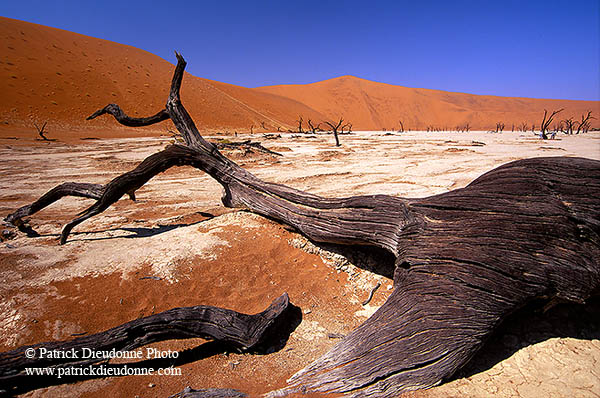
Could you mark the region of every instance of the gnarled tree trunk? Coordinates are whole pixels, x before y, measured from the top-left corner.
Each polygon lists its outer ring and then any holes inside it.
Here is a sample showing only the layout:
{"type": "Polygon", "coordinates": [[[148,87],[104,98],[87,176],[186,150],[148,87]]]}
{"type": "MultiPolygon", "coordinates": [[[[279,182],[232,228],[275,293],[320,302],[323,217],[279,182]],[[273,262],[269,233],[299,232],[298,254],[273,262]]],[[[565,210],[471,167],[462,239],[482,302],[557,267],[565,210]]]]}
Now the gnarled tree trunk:
{"type": "Polygon", "coordinates": [[[399,392],[432,386],[449,377],[470,359],[503,318],[532,299],[542,297],[584,302],[600,284],[600,162],[581,158],[540,158],[512,162],[485,174],[465,188],[422,199],[406,199],[382,195],[359,196],[336,199],[324,198],[281,185],[262,181],[222,155],[215,146],[201,136],[178,96],[186,61],[177,53],[178,60],[166,108],[150,118],[130,118],[116,105],[110,104],[89,118],[110,112],[121,124],[132,126],[147,125],[171,118],[186,145],[172,145],[143,161],[139,166],[104,185],[74,184],[61,185],[34,203],[18,210],[6,219],[14,223],[64,195],[74,195],[97,199],[95,203],[63,228],[60,241],[65,244],[72,229],[85,220],[103,211],[125,194],[134,198],[135,191],[155,175],[173,166],[190,165],[208,173],[223,186],[225,193],[222,199],[224,206],[244,208],[287,224],[314,241],[354,245],[370,245],[385,249],[397,257],[394,277],[395,289],[387,301],[374,315],[322,357],[292,377],[287,388],[272,394],[279,395],[297,391],[341,392],[354,396],[396,396],[399,392]]]}
{"type": "Polygon", "coordinates": [[[21,347],[11,351],[0,353],[0,396],[22,393],[34,388],[45,387],[59,381],[61,369],[69,377],[69,367],[90,368],[102,364],[106,364],[111,357],[119,357],[112,352],[124,352],[131,351],[135,354],[142,354],[132,357],[139,360],[148,358],[141,351],[135,352],[137,348],[156,342],[174,339],[203,338],[217,341],[242,351],[249,351],[264,343],[267,335],[273,334],[273,328],[281,327],[282,319],[289,307],[289,298],[285,293],[278,298],[263,312],[252,315],[248,315],[225,309],[209,306],[201,306],[177,308],[134,320],[105,331],[67,341],[50,342],[21,347]],[[33,368],[44,368],[48,373],[41,375],[27,372],[33,368]],[[67,357],[60,354],[69,353],[67,357]]]}

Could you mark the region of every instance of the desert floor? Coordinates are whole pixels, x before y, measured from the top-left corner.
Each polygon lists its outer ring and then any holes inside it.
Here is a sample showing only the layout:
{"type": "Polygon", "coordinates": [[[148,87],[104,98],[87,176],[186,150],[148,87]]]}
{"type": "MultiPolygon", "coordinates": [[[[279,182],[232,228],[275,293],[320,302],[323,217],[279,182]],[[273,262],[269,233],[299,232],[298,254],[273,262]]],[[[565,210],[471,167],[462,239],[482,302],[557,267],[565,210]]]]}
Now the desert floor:
{"type": "MultiPolygon", "coordinates": [[[[248,313],[260,312],[285,291],[302,312],[302,319],[283,348],[265,355],[242,354],[219,351],[206,357],[202,339],[167,341],[153,347],[181,351],[180,360],[169,364],[181,369],[181,376],[135,376],[95,379],[32,391],[24,396],[135,397],[167,397],[189,386],[195,388],[230,387],[256,396],[285,385],[285,380],[325,352],[373,313],[391,292],[392,282],[376,256],[337,247],[317,246],[279,224],[248,212],[222,208],[220,186],[201,172],[187,167],[172,169],[156,177],[138,191],[136,203],[124,198],[111,208],[77,227],[65,246],[57,245],[61,227],[92,201],[67,198],[31,217],[31,225],[42,236],[34,238],[21,235],[0,245],[0,352],[43,341],[70,339],[75,335],[95,333],[143,316],[180,306],[213,305],[248,313]],[[368,305],[360,305],[379,281],[381,285],[368,305]]],[[[483,173],[511,160],[542,156],[581,156],[600,160],[600,132],[542,141],[531,133],[424,133],[359,132],[341,136],[342,147],[334,148],[331,134],[312,137],[265,139],[261,134],[227,137],[231,140],[253,139],[284,156],[224,152],[259,177],[321,195],[334,197],[378,193],[410,197],[427,196],[462,187],[483,173]]],[[[482,351],[451,381],[438,387],[407,395],[423,397],[599,397],[600,392],[600,300],[594,298],[586,305],[560,304],[545,312],[529,307],[509,318],[482,351]]],[[[30,202],[60,183],[67,181],[105,183],[171,142],[170,136],[95,139],[91,137],[59,137],[55,143],[0,134],[0,217],[30,202]]]]}

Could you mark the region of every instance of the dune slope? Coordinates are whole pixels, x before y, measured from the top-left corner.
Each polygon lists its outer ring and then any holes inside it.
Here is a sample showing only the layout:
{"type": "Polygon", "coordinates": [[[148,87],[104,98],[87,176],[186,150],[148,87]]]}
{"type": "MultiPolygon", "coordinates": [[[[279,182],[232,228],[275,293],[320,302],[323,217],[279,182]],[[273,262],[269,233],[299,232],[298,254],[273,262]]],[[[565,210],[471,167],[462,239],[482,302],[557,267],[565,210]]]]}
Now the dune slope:
{"type": "MultiPolygon", "coordinates": [[[[470,123],[471,129],[494,129],[497,122],[505,123],[507,131],[523,123],[539,125],[544,111],[565,108],[560,118],[572,117],[577,120],[588,110],[600,114],[600,101],[549,100],[484,96],[402,87],[346,76],[311,84],[247,88],[196,77],[188,74],[182,88],[182,98],[199,128],[204,132],[271,131],[296,127],[299,116],[316,123],[341,117],[352,123],[354,130],[398,129],[401,120],[406,129],[425,129],[429,127],[451,129],[470,123]]],[[[35,135],[33,124],[48,122],[48,129],[55,132],[94,129],[110,135],[125,131],[110,118],[86,122],[84,118],[108,103],[116,103],[133,116],[146,116],[154,113],[163,107],[173,68],[172,64],[153,54],[133,47],[41,25],[0,17],[0,129],[4,135],[28,131],[35,135]]],[[[166,133],[172,126],[161,124],[146,129],[166,133]]],[[[600,126],[599,120],[593,120],[595,126],[600,126]]]]}
{"type": "Polygon", "coordinates": [[[485,130],[495,129],[496,123],[501,121],[509,131],[514,123],[516,130],[524,121],[531,127],[532,122],[540,126],[544,108],[550,111],[565,108],[559,118],[573,117],[577,121],[584,112],[591,111],[595,114],[600,113],[600,101],[584,101],[518,98],[476,95],[417,88],[409,88],[370,81],[351,76],[343,76],[337,78],[306,85],[287,85],[260,87],[257,90],[289,97],[303,103],[333,119],[344,117],[353,122],[356,129],[380,130],[385,129],[398,129],[401,120],[405,129],[425,129],[429,126],[436,128],[453,129],[468,122],[472,129],[485,130]]]}
{"type": "MultiPolygon", "coordinates": [[[[0,125],[5,127],[24,126],[33,129],[33,122],[40,124],[46,121],[51,129],[60,130],[118,126],[113,120],[100,120],[86,123],[84,118],[108,103],[116,103],[133,116],[146,116],[161,110],[167,97],[173,65],[159,57],[134,47],[30,23],[0,17],[0,89],[3,94],[0,98],[0,125]]],[[[292,99],[200,78],[188,74],[182,89],[182,97],[199,128],[206,131],[220,131],[230,129],[249,129],[253,124],[257,129],[263,121],[270,131],[291,123],[301,114],[322,117],[315,111],[292,99]]],[[[169,127],[163,124],[152,128],[166,131],[169,127]]]]}

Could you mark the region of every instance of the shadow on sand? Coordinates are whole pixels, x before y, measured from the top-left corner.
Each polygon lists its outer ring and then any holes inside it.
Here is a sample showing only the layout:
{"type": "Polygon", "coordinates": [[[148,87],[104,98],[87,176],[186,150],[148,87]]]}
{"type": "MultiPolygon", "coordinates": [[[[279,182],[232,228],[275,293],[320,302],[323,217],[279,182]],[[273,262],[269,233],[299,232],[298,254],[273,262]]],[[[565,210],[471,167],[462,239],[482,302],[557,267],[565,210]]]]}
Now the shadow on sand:
{"type": "MultiPolygon", "coordinates": [[[[108,372],[116,375],[137,374],[143,374],[151,368],[155,370],[162,368],[174,372],[178,372],[177,367],[220,354],[226,354],[238,352],[240,351],[236,348],[218,341],[210,341],[195,347],[179,351],[177,357],[152,359],[129,363],[91,365],[90,369],[95,369],[95,375],[79,376],[64,376],[60,378],[53,376],[23,376],[17,383],[13,384],[10,392],[3,392],[0,387],[0,397],[6,397],[21,394],[41,388],[99,378],[106,378],[108,372]]],[[[285,347],[291,334],[302,321],[302,312],[300,308],[290,303],[280,320],[269,327],[262,342],[248,352],[255,355],[267,355],[278,351],[285,347]]],[[[235,367],[235,361],[229,365],[235,367]]],[[[76,363],[72,366],[77,367],[76,363]]]]}

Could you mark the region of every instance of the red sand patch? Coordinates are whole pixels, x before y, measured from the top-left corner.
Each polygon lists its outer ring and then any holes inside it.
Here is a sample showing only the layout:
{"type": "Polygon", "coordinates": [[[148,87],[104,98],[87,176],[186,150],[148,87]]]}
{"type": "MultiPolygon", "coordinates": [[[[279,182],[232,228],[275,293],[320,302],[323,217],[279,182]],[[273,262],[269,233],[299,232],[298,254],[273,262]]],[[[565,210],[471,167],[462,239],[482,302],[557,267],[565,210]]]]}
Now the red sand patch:
{"type": "MultiPolygon", "coordinates": [[[[101,389],[94,389],[95,381],[52,387],[45,390],[45,396],[68,396],[89,384],[90,390],[83,395],[87,397],[151,395],[165,397],[182,390],[185,386],[235,388],[251,394],[261,394],[283,386],[287,378],[325,352],[338,340],[329,338],[328,333],[347,334],[365,319],[350,315],[363,308],[349,299],[364,299],[362,290],[356,297],[347,287],[347,276],[324,264],[319,257],[291,247],[286,241],[297,236],[275,223],[263,219],[261,229],[247,229],[236,226],[222,228],[218,234],[229,242],[230,247],[224,247],[216,259],[189,258],[176,265],[177,284],[165,280],[143,279],[154,274],[149,265],[126,275],[119,272],[96,277],[82,277],[51,283],[47,286],[4,292],[7,296],[19,294],[36,298],[34,311],[25,322],[27,330],[15,346],[1,346],[3,350],[44,341],[72,339],[74,334],[83,333],[92,334],[138,318],[179,306],[214,305],[246,313],[257,313],[266,308],[273,300],[284,292],[288,292],[291,302],[304,311],[302,324],[298,327],[282,350],[268,355],[260,355],[225,353],[179,366],[183,376],[138,376],[120,377],[104,380],[101,389]]],[[[163,342],[150,346],[161,349],[182,350],[193,349],[203,342],[201,339],[163,342]]],[[[374,302],[381,304],[385,295],[377,294],[374,302]]],[[[3,268],[10,264],[15,259],[5,258],[3,268]]]]}

